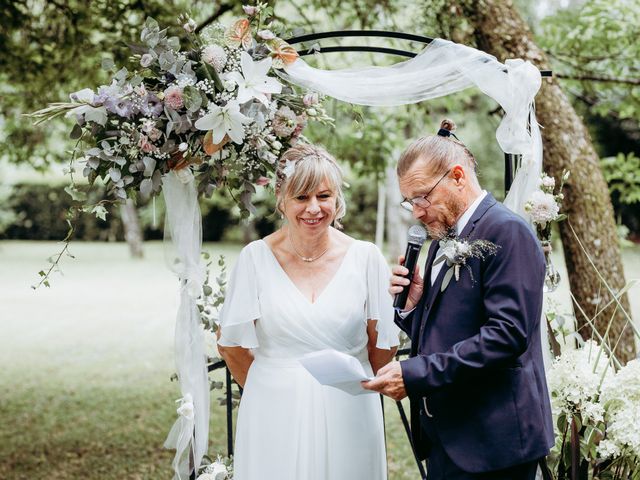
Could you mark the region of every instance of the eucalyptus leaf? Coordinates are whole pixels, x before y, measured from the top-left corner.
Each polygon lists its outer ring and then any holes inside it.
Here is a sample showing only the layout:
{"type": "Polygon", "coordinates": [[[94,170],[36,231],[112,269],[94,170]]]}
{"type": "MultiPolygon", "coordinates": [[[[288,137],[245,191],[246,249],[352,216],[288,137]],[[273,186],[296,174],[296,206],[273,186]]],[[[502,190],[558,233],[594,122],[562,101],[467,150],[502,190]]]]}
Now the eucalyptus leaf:
{"type": "Polygon", "coordinates": [[[446,257],[444,254],[443,254],[436,258],[432,265],[432,267],[437,265],[445,261],[446,257]]]}
{"type": "Polygon", "coordinates": [[[186,86],[183,93],[184,104],[189,112],[196,112],[201,107],[202,103],[202,98],[199,90],[191,86],[186,86]]]}
{"type": "Polygon", "coordinates": [[[147,178],[142,181],[140,185],[140,192],[143,196],[148,198],[151,194],[153,189],[153,184],[152,180],[147,178]]]}
{"type": "Polygon", "coordinates": [[[80,138],[82,135],[82,129],[78,124],[74,124],[74,125],[69,135],[70,139],[76,140],[80,138]]]}
{"type": "Polygon", "coordinates": [[[101,64],[101,68],[106,71],[110,71],[115,68],[115,64],[112,58],[106,57],[104,59],[103,57],[101,64]]]}
{"type": "Polygon", "coordinates": [[[116,73],[113,78],[118,82],[120,83],[126,80],[127,74],[128,74],[128,70],[124,67],[117,72],[116,73]]]}
{"type": "Polygon", "coordinates": [[[144,175],[146,177],[150,177],[152,176],[156,166],[156,160],[151,157],[145,156],[142,160],[145,166],[144,175]]]}
{"type": "Polygon", "coordinates": [[[167,38],[166,44],[172,49],[176,51],[179,51],[180,47],[180,41],[179,37],[175,36],[174,36],[167,38]]]}
{"type": "Polygon", "coordinates": [[[441,287],[440,291],[442,292],[446,289],[452,278],[454,273],[454,268],[452,265],[447,271],[444,276],[441,287]]]}

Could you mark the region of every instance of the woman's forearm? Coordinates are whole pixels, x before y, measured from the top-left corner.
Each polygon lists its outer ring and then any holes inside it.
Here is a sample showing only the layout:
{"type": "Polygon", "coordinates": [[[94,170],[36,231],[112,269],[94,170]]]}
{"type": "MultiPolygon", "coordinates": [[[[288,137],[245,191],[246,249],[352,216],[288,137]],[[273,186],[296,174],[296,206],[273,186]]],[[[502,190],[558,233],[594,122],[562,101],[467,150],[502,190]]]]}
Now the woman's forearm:
{"type": "Polygon", "coordinates": [[[378,321],[372,320],[368,320],[367,325],[368,344],[367,345],[369,361],[372,367],[374,374],[382,367],[391,361],[395,355],[398,347],[393,347],[388,350],[384,349],[380,349],[376,347],[377,344],[378,334],[376,326],[378,321]]]}
{"type": "Polygon", "coordinates": [[[394,357],[397,351],[397,347],[393,347],[388,350],[369,346],[368,350],[368,354],[370,363],[372,367],[374,374],[382,367],[391,361],[394,357]]]}
{"type": "Polygon", "coordinates": [[[218,350],[225,362],[235,380],[240,386],[244,388],[248,372],[254,358],[252,352],[248,349],[241,347],[226,347],[218,345],[218,350]]]}

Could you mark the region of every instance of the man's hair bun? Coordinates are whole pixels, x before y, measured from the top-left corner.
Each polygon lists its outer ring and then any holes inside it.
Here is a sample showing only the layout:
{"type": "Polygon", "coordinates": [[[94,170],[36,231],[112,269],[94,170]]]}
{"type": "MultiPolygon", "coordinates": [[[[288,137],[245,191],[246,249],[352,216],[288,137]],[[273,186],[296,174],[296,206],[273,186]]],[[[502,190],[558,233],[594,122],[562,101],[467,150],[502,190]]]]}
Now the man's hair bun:
{"type": "Polygon", "coordinates": [[[443,119],[440,125],[440,128],[443,129],[447,130],[453,133],[456,129],[456,125],[452,120],[448,119],[444,118],[446,119],[443,119]]]}

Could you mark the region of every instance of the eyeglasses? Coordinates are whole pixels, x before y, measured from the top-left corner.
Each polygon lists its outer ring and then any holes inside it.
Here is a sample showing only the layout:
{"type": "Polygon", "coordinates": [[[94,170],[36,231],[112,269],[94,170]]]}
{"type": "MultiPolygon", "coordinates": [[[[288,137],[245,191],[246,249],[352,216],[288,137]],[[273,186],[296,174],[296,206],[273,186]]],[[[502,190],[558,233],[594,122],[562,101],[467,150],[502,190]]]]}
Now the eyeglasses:
{"type": "Polygon", "coordinates": [[[400,204],[403,208],[413,213],[414,204],[415,205],[423,209],[428,209],[432,202],[428,198],[429,196],[442,180],[450,173],[450,168],[435,184],[425,195],[416,197],[412,199],[404,199],[400,204]]]}

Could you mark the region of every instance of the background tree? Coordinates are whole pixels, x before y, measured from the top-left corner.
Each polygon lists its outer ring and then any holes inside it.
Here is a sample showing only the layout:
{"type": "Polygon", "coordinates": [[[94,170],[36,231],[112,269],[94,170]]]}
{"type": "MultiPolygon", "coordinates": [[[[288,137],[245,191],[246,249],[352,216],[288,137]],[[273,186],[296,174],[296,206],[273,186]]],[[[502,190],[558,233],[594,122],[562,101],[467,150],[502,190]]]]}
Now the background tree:
{"type": "MultiPolygon", "coordinates": [[[[577,309],[585,313],[576,315],[581,333],[588,338],[591,334],[591,326],[585,322],[589,319],[595,319],[595,326],[601,334],[609,333],[609,341],[613,346],[620,340],[616,353],[621,360],[627,361],[635,357],[635,338],[626,315],[613,299],[612,294],[604,284],[608,285],[614,293],[623,289],[625,282],[613,211],[606,182],[600,169],[599,158],[587,129],[560,86],[558,80],[544,81],[543,86],[536,99],[537,118],[544,127],[545,169],[558,179],[564,169],[572,171],[566,186],[565,208],[570,220],[559,225],[572,294],[575,298],[577,309]]],[[[511,2],[502,0],[468,0],[459,2],[462,12],[469,21],[478,47],[502,60],[515,57],[529,60],[541,69],[551,68],[547,56],[534,41],[533,34],[511,2]]],[[[625,311],[630,312],[628,300],[625,294],[618,300],[625,311]]]]}

